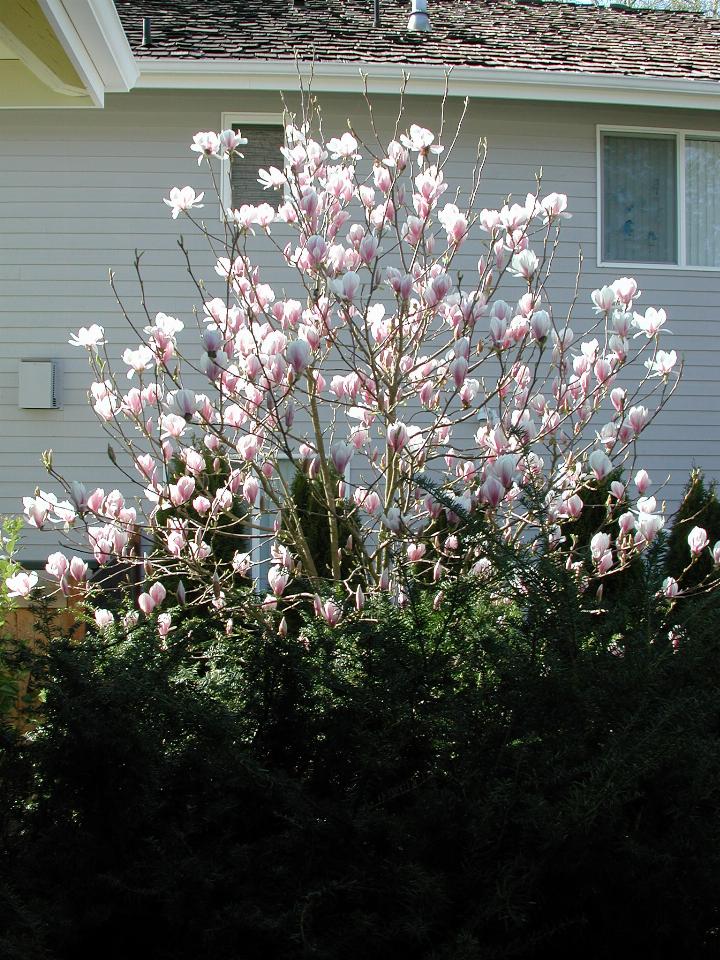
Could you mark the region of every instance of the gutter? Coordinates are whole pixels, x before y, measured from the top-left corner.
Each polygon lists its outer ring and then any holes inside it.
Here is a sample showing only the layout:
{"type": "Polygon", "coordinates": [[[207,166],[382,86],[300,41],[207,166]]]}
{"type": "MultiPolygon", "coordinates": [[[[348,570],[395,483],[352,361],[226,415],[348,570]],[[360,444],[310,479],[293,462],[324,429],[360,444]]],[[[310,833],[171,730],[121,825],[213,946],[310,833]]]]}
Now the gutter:
{"type": "MultiPolygon", "coordinates": [[[[321,63],[296,65],[293,61],[243,60],[206,60],[188,61],[136,58],[140,73],[135,88],[150,89],[239,90],[298,90],[300,76],[306,86],[312,77],[312,87],[315,92],[361,93],[363,89],[362,74],[367,74],[369,92],[397,94],[404,74],[410,77],[407,92],[412,95],[443,95],[447,69],[435,65],[371,63],[321,63]]],[[[449,70],[449,95],[475,98],[615,104],[707,110],[720,108],[720,82],[715,81],[603,75],[590,73],[535,71],[460,66],[449,70]]]]}

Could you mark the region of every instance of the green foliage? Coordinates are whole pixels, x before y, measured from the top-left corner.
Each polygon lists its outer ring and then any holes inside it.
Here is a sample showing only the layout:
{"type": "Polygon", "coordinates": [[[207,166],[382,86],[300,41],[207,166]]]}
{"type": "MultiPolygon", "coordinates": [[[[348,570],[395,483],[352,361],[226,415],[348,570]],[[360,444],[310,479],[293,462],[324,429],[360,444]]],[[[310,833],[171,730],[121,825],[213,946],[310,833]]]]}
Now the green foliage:
{"type": "MultiPolygon", "coordinates": [[[[691,558],[687,537],[694,526],[703,527],[707,532],[711,546],[720,539],[720,503],[717,497],[715,480],[707,484],[702,470],[693,469],[685,489],[683,500],[677,514],[668,540],[666,565],[668,574],[678,580],[689,565],[691,558]]],[[[705,579],[712,570],[714,564],[708,551],[704,555],[696,560],[690,570],[683,576],[681,584],[684,589],[695,586],[705,579]]]]}
{"type": "Polygon", "coordinates": [[[9,713],[15,704],[18,693],[17,673],[12,662],[14,646],[7,637],[5,629],[7,614],[14,607],[14,602],[8,595],[6,580],[19,570],[19,564],[14,560],[23,524],[22,518],[4,517],[0,523],[0,727],[6,724],[9,713]]]}
{"type": "Polygon", "coordinates": [[[3,960],[68,960],[87,948],[113,960],[133,955],[178,960],[207,956],[264,960],[367,960],[486,960],[495,958],[716,956],[720,895],[720,649],[713,625],[701,617],[683,623],[680,647],[674,654],[649,569],[643,597],[625,612],[624,628],[609,640],[602,619],[576,596],[571,657],[563,632],[568,628],[540,592],[502,600],[495,585],[469,581],[452,588],[438,611],[430,593],[412,590],[405,610],[385,602],[334,630],[314,619],[284,639],[239,626],[229,637],[209,611],[200,616],[174,611],[178,629],[162,644],[151,621],[126,634],[119,625],[78,645],[58,638],[44,657],[45,719],[32,737],[7,746],[0,760],[0,878],[0,922],[3,960]]]}
{"type": "MultiPolygon", "coordinates": [[[[327,509],[321,479],[310,479],[303,471],[296,471],[291,486],[291,495],[304,536],[319,577],[326,580],[332,578],[331,565],[331,548],[327,509]]],[[[344,518],[342,505],[338,501],[338,536],[341,549],[344,548],[352,532],[349,522],[344,518]]],[[[341,569],[344,578],[350,573],[349,553],[343,549],[341,569]]],[[[336,483],[340,478],[334,474],[332,482],[336,483]]]]}

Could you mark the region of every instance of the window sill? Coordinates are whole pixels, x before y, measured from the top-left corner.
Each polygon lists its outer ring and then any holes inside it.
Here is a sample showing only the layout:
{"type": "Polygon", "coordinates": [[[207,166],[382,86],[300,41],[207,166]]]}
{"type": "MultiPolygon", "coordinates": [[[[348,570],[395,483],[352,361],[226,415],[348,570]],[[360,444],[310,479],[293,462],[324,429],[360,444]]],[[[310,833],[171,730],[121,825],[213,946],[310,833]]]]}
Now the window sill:
{"type": "Polygon", "coordinates": [[[621,270],[625,272],[630,272],[634,270],[648,271],[649,270],[656,270],[695,273],[720,273],[720,266],[715,267],[711,266],[696,266],[662,263],[618,262],[608,262],[597,260],[597,267],[600,269],[606,269],[621,270]]]}

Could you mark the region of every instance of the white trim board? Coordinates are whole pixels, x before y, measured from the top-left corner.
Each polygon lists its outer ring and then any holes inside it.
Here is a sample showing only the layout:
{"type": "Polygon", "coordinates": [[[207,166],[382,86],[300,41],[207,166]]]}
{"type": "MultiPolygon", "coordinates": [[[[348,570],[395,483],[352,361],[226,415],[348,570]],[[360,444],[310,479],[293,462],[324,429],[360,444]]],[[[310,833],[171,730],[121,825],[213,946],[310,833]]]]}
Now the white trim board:
{"type": "MultiPolygon", "coordinates": [[[[147,89],[297,90],[299,76],[307,85],[312,71],[312,87],[315,92],[363,92],[362,74],[367,74],[370,93],[397,93],[404,74],[410,76],[407,93],[418,95],[436,95],[444,93],[447,69],[433,65],[366,63],[321,63],[297,65],[293,62],[254,60],[209,60],[187,61],[138,59],[140,74],[136,87],[147,89]]],[[[489,68],[455,67],[449,73],[449,95],[496,99],[513,99],[632,105],[708,110],[720,108],[720,82],[649,77],[623,77],[589,73],[537,71],[489,68]]]]}

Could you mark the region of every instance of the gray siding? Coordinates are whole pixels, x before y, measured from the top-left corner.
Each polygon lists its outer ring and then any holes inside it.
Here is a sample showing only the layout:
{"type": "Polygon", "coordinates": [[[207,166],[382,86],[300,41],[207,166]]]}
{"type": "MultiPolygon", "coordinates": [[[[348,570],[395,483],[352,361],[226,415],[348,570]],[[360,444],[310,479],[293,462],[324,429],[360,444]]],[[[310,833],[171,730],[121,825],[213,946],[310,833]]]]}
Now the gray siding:
{"type": "MultiPolygon", "coordinates": [[[[88,381],[84,352],[67,345],[69,331],[97,321],[108,329],[115,356],[132,341],[107,282],[108,267],[115,269],[118,287],[134,319],[142,319],[132,265],[135,248],[144,251],[143,269],[151,314],[161,310],[192,322],[191,306],[200,303],[175,244],[180,232],[186,232],[199,273],[211,281],[215,278],[207,251],[181,221],[173,222],[162,199],[173,185],[212,189],[188,147],[196,130],[219,129],[222,112],[273,112],[282,109],[278,95],[141,91],[108,97],[103,111],[0,111],[0,414],[0,513],[17,513],[22,495],[47,482],[38,455],[51,446],[59,470],[108,488],[117,485],[117,475],[105,456],[107,441],[84,400],[88,381]],[[17,360],[22,357],[56,358],[61,368],[63,409],[52,412],[17,409],[17,360]]],[[[593,315],[586,295],[595,287],[615,279],[616,271],[596,267],[596,123],[720,130],[718,114],[578,105],[473,101],[449,176],[463,188],[474,164],[473,137],[487,136],[490,151],[477,204],[496,207],[509,192],[523,199],[541,166],[544,172],[543,192],[566,191],[574,217],[567,224],[551,287],[556,309],[569,300],[574,286],[579,244],[584,254],[580,304],[574,326],[579,330],[593,315]]],[[[686,360],[686,376],[668,411],[652,428],[646,447],[649,467],[656,485],[670,475],[667,497],[676,500],[693,462],[720,477],[720,388],[718,384],[720,272],[658,269],[637,270],[629,266],[617,273],[636,276],[644,293],[641,304],[666,307],[674,336],[667,340],[686,360]]],[[[344,131],[349,97],[325,96],[325,135],[344,131]]],[[[409,97],[406,118],[438,129],[439,102],[409,97]]],[[[376,121],[391,130],[397,103],[391,98],[376,98],[376,121]]],[[[52,536],[27,532],[27,559],[40,559],[52,536]]],[[[471,275],[478,254],[466,244],[459,267],[471,275]]],[[[360,133],[367,132],[365,108],[359,99],[352,120],[360,133]]],[[[278,261],[266,242],[258,259],[263,267],[278,261]]],[[[266,270],[265,279],[281,286],[281,277],[266,270]]],[[[458,115],[459,103],[449,105],[450,119],[458,115]]],[[[203,212],[210,222],[213,212],[208,206],[203,212]]]]}

